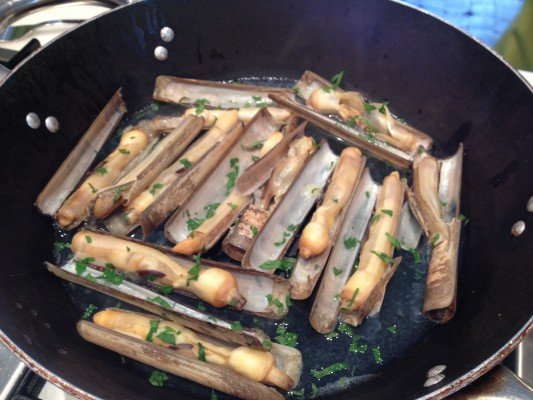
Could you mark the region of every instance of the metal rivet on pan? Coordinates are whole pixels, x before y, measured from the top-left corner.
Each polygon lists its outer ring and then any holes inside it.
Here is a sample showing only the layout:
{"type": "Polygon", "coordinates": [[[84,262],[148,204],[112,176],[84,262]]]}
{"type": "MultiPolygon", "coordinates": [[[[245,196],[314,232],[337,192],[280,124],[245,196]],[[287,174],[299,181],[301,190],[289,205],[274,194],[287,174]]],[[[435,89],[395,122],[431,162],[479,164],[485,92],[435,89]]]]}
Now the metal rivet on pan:
{"type": "Polygon", "coordinates": [[[167,59],[168,55],[168,51],[165,47],[161,46],[157,46],[154,51],[154,54],[155,58],[161,61],[163,61],[167,59]]]}
{"type": "Polygon", "coordinates": [[[529,212],[533,212],[533,196],[531,196],[528,201],[527,206],[527,211],[529,212]]]}
{"type": "Polygon", "coordinates": [[[59,348],[58,351],[59,354],[63,355],[67,355],[67,351],[63,349],[59,348]]]}
{"type": "Polygon", "coordinates": [[[517,221],[512,227],[511,232],[513,236],[517,237],[521,235],[524,231],[526,226],[525,227],[525,222],[520,220],[521,221],[517,221]]]}
{"type": "Polygon", "coordinates": [[[428,371],[426,375],[427,378],[429,378],[437,375],[442,373],[446,368],[446,365],[438,365],[428,370],[428,371]]]}
{"type": "Polygon", "coordinates": [[[174,38],[174,30],[168,27],[163,27],[160,32],[160,36],[163,41],[167,42],[171,42],[174,38]]]}
{"type": "Polygon", "coordinates": [[[39,128],[41,122],[39,116],[35,113],[31,112],[26,115],[26,122],[29,127],[33,129],[35,129],[39,128]]]}
{"type": "Polygon", "coordinates": [[[50,116],[45,119],[45,125],[49,132],[50,131],[51,133],[55,133],[59,130],[60,126],[58,121],[55,117],[51,116],[50,116]]]}
{"type": "Polygon", "coordinates": [[[446,375],[442,374],[438,374],[434,376],[429,378],[425,381],[423,386],[425,387],[429,387],[434,385],[438,383],[444,379],[446,375]]]}

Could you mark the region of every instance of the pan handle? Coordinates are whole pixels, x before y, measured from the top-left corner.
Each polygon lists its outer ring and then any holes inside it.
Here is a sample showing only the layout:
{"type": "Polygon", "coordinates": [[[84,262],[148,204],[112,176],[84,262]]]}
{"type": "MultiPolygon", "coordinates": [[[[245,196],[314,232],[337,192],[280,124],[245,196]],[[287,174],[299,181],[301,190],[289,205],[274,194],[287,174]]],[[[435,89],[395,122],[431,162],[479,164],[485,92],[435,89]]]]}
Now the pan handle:
{"type": "Polygon", "coordinates": [[[511,370],[500,364],[491,370],[483,376],[468,386],[464,388],[459,392],[450,396],[448,400],[470,400],[493,399],[529,399],[533,398],[533,388],[514,374],[511,370]]]}

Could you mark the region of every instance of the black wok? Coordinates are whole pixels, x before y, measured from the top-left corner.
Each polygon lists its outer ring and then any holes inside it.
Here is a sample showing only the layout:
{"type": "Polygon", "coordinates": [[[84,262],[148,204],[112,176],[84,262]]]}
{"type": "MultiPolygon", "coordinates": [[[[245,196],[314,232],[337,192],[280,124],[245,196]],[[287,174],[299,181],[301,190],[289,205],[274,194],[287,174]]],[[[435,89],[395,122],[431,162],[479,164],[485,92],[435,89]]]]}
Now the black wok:
{"type": "Polygon", "coordinates": [[[334,398],[353,399],[443,397],[477,378],[508,354],[531,328],[533,309],[533,275],[531,271],[531,228],[518,237],[511,236],[511,227],[518,219],[533,224],[525,206],[531,193],[531,151],[533,144],[533,94],[525,82],[491,51],[463,33],[437,19],[402,4],[383,1],[186,1],[154,0],[123,7],[82,26],[49,45],[18,67],[0,87],[0,205],[0,246],[2,277],[0,281],[0,338],[37,372],[79,396],[110,399],[207,398],[209,391],[182,380],[170,387],[155,388],[131,364],[122,365],[118,356],[81,340],[74,328],[80,314],[64,285],[44,269],[43,260],[53,260],[54,229],[49,219],[39,214],[32,205],[37,195],[118,86],[122,87],[129,110],[137,110],[150,102],[155,76],[162,74],[209,79],[228,79],[240,77],[277,77],[296,78],[307,68],[328,77],[344,69],[345,80],[374,99],[388,99],[396,113],[434,138],[438,155],[448,155],[462,142],[466,145],[461,212],[469,218],[461,257],[457,314],[449,324],[429,327],[424,336],[390,360],[376,375],[334,398]],[[42,126],[34,131],[24,122],[28,112],[35,112],[43,119],[51,114],[59,120],[60,130],[54,135],[42,126]],[[445,379],[431,388],[423,388],[427,370],[436,365],[446,365],[445,379]],[[163,26],[173,27],[177,37],[168,45],[160,40],[159,31],[163,26]],[[162,62],[154,58],[154,47],[166,45],[170,57],[162,62]]]}

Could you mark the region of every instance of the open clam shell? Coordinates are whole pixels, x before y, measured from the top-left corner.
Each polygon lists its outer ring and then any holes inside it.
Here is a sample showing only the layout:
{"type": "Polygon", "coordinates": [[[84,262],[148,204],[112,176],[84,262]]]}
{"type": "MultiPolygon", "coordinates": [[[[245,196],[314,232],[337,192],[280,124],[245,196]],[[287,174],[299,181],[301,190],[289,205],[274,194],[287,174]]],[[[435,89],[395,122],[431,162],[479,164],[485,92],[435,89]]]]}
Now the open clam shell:
{"type": "MultiPolygon", "coordinates": [[[[299,227],[316,202],[328,179],[338,158],[331,150],[327,142],[322,142],[317,152],[311,157],[298,177],[281,201],[275,212],[271,215],[267,223],[254,239],[243,259],[242,264],[243,268],[258,270],[265,270],[262,266],[265,262],[281,259],[292,242],[299,227]]],[[[273,268],[266,270],[270,272],[274,272],[273,268]]]]}
{"type": "Polygon", "coordinates": [[[371,216],[375,205],[380,186],[372,180],[369,170],[367,168],[363,173],[352,199],[348,207],[338,235],[338,245],[333,247],[315,299],[309,319],[314,329],[323,334],[330,332],[335,328],[340,312],[341,301],[340,294],[352,273],[352,267],[355,262],[371,216]],[[353,246],[348,248],[339,242],[351,238],[356,239],[353,246]]]}
{"type": "Polygon", "coordinates": [[[205,107],[236,108],[263,107],[272,105],[273,103],[268,97],[268,93],[275,93],[282,94],[293,97],[292,90],[272,87],[247,85],[246,84],[224,83],[217,82],[166,76],[158,76],[156,80],[155,88],[153,96],[155,100],[180,104],[193,105],[201,104],[201,109],[205,107]]]}
{"type": "Polygon", "coordinates": [[[46,215],[54,216],[67,198],[69,194],[73,191],[85,174],[111,133],[113,132],[123,117],[127,110],[126,105],[122,98],[121,89],[119,89],[108,102],[65,160],[39,195],[35,203],[39,211],[46,215]]]}

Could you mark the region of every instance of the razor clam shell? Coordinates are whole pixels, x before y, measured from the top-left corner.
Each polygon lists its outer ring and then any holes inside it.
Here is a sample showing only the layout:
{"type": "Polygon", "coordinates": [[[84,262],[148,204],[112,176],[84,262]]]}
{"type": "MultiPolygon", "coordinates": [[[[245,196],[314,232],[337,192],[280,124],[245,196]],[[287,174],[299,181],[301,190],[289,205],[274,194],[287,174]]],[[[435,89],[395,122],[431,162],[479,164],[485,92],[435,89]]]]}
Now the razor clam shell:
{"type": "Polygon", "coordinates": [[[361,136],[363,133],[357,129],[353,128],[342,122],[335,120],[293,100],[283,95],[271,94],[269,97],[279,104],[324,130],[326,134],[331,135],[336,138],[340,138],[350,144],[370,153],[375,157],[381,160],[387,161],[401,169],[407,169],[411,166],[413,159],[411,155],[377,140],[370,141],[361,136]]]}
{"type": "Polygon", "coordinates": [[[363,305],[357,310],[349,312],[342,312],[342,319],[347,323],[354,326],[360,325],[367,316],[372,316],[376,314],[380,311],[383,301],[387,285],[394,274],[401,261],[401,257],[393,258],[393,263],[389,265],[387,270],[382,277],[363,305]]]}
{"type": "Polygon", "coordinates": [[[127,111],[125,102],[123,101],[121,89],[118,89],[90,126],[77,144],[64,161],[38,196],[36,200],[35,204],[39,211],[45,215],[54,216],[69,195],[76,187],[85,174],[111,133],[112,133],[127,111]]]}
{"type": "Polygon", "coordinates": [[[410,207],[408,202],[405,202],[402,208],[399,224],[398,231],[397,239],[400,241],[402,249],[407,250],[412,249],[416,249],[419,243],[423,231],[418,221],[413,214],[410,207]]]}
{"type": "Polygon", "coordinates": [[[252,107],[259,103],[262,105],[272,105],[273,103],[268,97],[268,93],[276,93],[285,95],[294,98],[291,90],[279,88],[230,83],[222,83],[210,81],[182,78],[167,76],[158,76],[156,80],[155,89],[153,95],[153,99],[161,101],[182,104],[193,105],[197,99],[205,99],[207,107],[233,108],[252,107]]]}
{"type": "MultiPolygon", "coordinates": [[[[257,328],[251,329],[244,328],[242,332],[236,332],[231,329],[231,323],[219,318],[214,319],[208,314],[201,312],[196,309],[180,303],[167,296],[125,280],[119,286],[102,279],[93,281],[76,274],[75,260],[70,260],[61,268],[45,261],[46,268],[53,274],[62,279],[97,291],[163,317],[167,319],[181,324],[191,329],[223,341],[251,347],[262,350],[266,350],[263,344],[264,339],[270,339],[264,332],[257,328]],[[146,300],[158,296],[170,305],[169,309],[156,303],[146,300]]],[[[91,269],[90,274],[96,277],[104,275],[100,270],[91,269]]]]}
{"type": "MultiPolygon", "coordinates": [[[[332,86],[330,82],[312,71],[306,70],[296,84],[294,88],[299,97],[307,101],[310,96],[316,89],[320,89],[332,86]]],[[[344,90],[340,88],[336,88],[335,90],[343,94],[344,90]]]]}
{"type": "MultiPolygon", "coordinates": [[[[204,208],[208,205],[214,203],[222,203],[228,196],[227,190],[225,184],[227,181],[227,174],[231,172],[230,160],[234,158],[239,158],[239,173],[237,177],[247,168],[253,163],[250,152],[242,149],[242,144],[252,143],[259,140],[267,139],[269,135],[278,130],[279,127],[267,110],[261,110],[245,127],[244,132],[237,143],[235,143],[217,169],[213,172],[193,195],[188,202],[176,210],[165,226],[165,233],[168,240],[174,243],[180,242],[188,238],[190,233],[186,222],[188,218],[186,211],[190,212],[190,216],[201,218],[205,213],[204,208]]],[[[218,239],[229,227],[233,220],[228,220],[226,224],[218,226],[217,232],[212,236],[218,236],[218,239]]],[[[242,208],[234,210],[232,214],[234,219],[242,210],[242,208]]],[[[206,242],[206,250],[210,247],[206,242]]]]}
{"type": "Polygon", "coordinates": [[[251,165],[236,181],[236,187],[239,192],[246,196],[250,195],[267,181],[270,177],[277,164],[287,153],[291,143],[296,136],[304,133],[307,123],[304,122],[290,132],[286,133],[281,141],[263,157],[259,160],[251,165]]]}
{"type": "Polygon", "coordinates": [[[461,185],[462,175],[463,153],[463,145],[461,142],[455,154],[451,157],[439,160],[440,169],[439,184],[439,197],[442,202],[446,203],[442,210],[443,220],[445,222],[451,222],[453,218],[457,218],[460,213],[460,205],[461,185]]]}
{"type": "Polygon", "coordinates": [[[154,133],[157,132],[169,132],[177,128],[183,120],[183,116],[157,116],[152,119],[139,121],[135,126],[128,128],[133,129],[140,129],[146,132],[154,133]]]}
{"type": "Polygon", "coordinates": [[[194,116],[190,116],[183,119],[179,126],[157,144],[151,152],[138,164],[131,170],[120,178],[118,182],[111,187],[101,190],[98,194],[98,199],[103,201],[107,210],[107,215],[122,204],[128,205],[128,203],[146,189],[151,182],[180,155],[199,133],[203,124],[203,119],[194,116]],[[125,189],[121,194],[122,201],[116,201],[115,198],[117,191],[121,187],[125,189]]]}
{"type": "Polygon", "coordinates": [[[174,172],[168,172],[174,175],[171,183],[160,193],[158,193],[157,199],[147,208],[143,211],[139,217],[139,222],[135,224],[129,224],[124,218],[124,211],[109,218],[104,222],[109,231],[115,234],[125,235],[140,225],[142,226],[143,236],[145,238],[171,214],[174,210],[188,201],[195,191],[207,178],[218,165],[227,152],[243,132],[242,125],[239,121],[230,130],[220,143],[213,143],[214,147],[207,152],[202,159],[198,162],[189,170],[180,168],[174,172]]]}
{"type": "Polygon", "coordinates": [[[357,191],[357,187],[359,183],[362,172],[367,159],[363,156],[359,172],[359,174],[350,193],[348,201],[335,221],[329,233],[330,239],[330,243],[327,249],[322,253],[314,257],[307,259],[299,256],[296,264],[291,274],[289,281],[291,285],[291,298],[298,300],[307,299],[312,293],[323,271],[333,247],[338,243],[338,247],[342,247],[342,242],[338,242],[341,227],[351,203],[357,191]]]}
{"type": "MultiPolygon", "coordinates": [[[[260,267],[265,261],[281,259],[292,242],[296,232],[288,232],[287,227],[292,224],[300,226],[305,218],[316,202],[319,195],[326,183],[333,170],[333,165],[338,161],[338,157],[332,152],[328,144],[324,141],[317,152],[308,160],[306,165],[296,180],[287,192],[274,213],[270,217],[267,223],[255,238],[244,256],[242,263],[243,268],[261,271],[260,267]],[[290,235],[286,239],[284,246],[277,247],[273,244],[282,239],[286,230],[290,235]],[[313,189],[320,189],[318,193],[313,193],[313,189]]],[[[267,272],[273,273],[274,269],[267,272]]]]}
{"type": "Polygon", "coordinates": [[[178,351],[163,347],[116,332],[84,320],[77,322],[77,330],[82,338],[92,343],[153,367],[217,390],[246,400],[284,400],[283,396],[274,389],[244,377],[228,368],[218,365],[201,361],[195,358],[182,354],[178,351]]]}
{"type": "MultiPolygon", "coordinates": [[[[210,260],[201,259],[201,269],[212,267],[220,268],[226,270],[232,274],[237,281],[239,292],[247,301],[243,307],[243,310],[255,315],[261,316],[273,319],[281,319],[288,313],[287,306],[281,310],[274,306],[268,305],[267,295],[271,295],[284,303],[286,298],[290,293],[290,286],[288,280],[278,276],[259,271],[252,271],[241,268],[234,265],[210,260]]],[[[120,239],[128,241],[153,248],[167,255],[183,267],[190,269],[195,265],[195,261],[188,257],[176,255],[168,248],[150,243],[143,242],[129,237],[120,237],[120,239]]],[[[179,292],[194,297],[194,295],[182,289],[174,289],[179,292]]],[[[94,233],[112,235],[107,232],[103,231],[94,231],[94,233]]]]}
{"type": "Polygon", "coordinates": [[[339,233],[339,238],[355,237],[360,240],[352,250],[340,245],[334,246],[329,259],[311,311],[309,320],[314,329],[323,334],[330,332],[335,328],[339,315],[341,302],[340,294],[351,275],[353,266],[357,257],[379,193],[380,185],[374,182],[368,169],[365,169],[351,201],[347,208],[345,217],[339,233]],[[339,275],[335,275],[333,267],[346,266],[339,275]]]}

